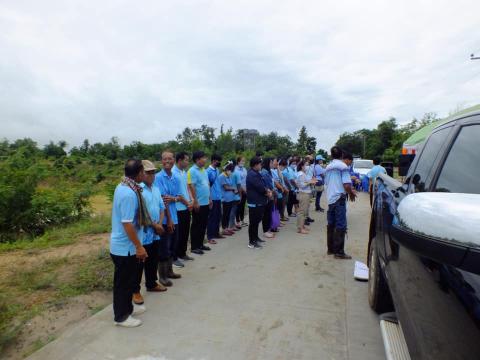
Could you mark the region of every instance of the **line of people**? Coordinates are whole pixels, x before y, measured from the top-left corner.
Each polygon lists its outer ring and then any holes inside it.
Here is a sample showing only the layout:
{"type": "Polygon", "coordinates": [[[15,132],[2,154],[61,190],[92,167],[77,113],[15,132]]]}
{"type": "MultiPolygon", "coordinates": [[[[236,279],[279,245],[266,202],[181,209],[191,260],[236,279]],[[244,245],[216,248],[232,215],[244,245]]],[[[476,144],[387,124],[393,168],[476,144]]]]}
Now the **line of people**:
{"type": "Polygon", "coordinates": [[[195,260],[188,253],[188,240],[192,254],[202,255],[212,249],[207,245],[215,245],[218,240],[233,235],[248,225],[249,249],[260,249],[267,239],[273,239],[281,227],[292,217],[296,217],[297,232],[303,235],[309,233],[308,226],[314,221],[309,215],[311,199],[315,196],[315,210],[323,212],[320,202],[324,184],[330,178],[331,185],[340,178],[340,183],[327,187],[329,209],[327,214],[328,224],[327,238],[328,252],[339,258],[347,258],[334,233],[346,232],[346,219],[341,206],[337,200],[345,200],[343,183],[346,166],[335,163],[337,154],[332,150],[334,168],[323,167],[323,157],[317,156],[314,163],[312,155],[302,159],[295,156],[286,159],[255,156],[250,161],[249,171],[245,167],[245,158],[241,157],[222,163],[222,157],[216,154],[212,155],[210,165],[206,169],[207,159],[205,152],[199,151],[192,153],[193,166],[189,167],[190,157],[186,152],[174,153],[168,149],[161,154],[162,168],[160,172],[151,161],[130,159],[125,166],[125,177],[115,189],[112,212],[112,230],[110,244],[110,252],[115,267],[113,297],[114,319],[116,325],[131,327],[139,326],[142,321],[131,316],[145,312],[144,300],[140,292],[142,278],[144,273],[146,292],[163,292],[173,285],[172,280],[181,278],[180,274],[175,273],[173,267],[183,268],[186,262],[195,260]],[[249,222],[245,222],[245,210],[247,206],[249,222]],[[259,235],[259,225],[262,224],[263,239],[259,235]]]}

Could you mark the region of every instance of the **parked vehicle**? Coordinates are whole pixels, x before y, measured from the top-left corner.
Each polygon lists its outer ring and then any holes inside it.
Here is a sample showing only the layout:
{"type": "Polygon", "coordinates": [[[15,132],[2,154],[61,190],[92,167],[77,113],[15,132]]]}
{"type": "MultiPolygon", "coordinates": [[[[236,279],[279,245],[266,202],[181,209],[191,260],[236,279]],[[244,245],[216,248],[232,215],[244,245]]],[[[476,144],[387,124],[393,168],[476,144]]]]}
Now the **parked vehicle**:
{"type": "Polygon", "coordinates": [[[367,175],[367,174],[373,166],[373,160],[363,159],[354,159],[353,164],[353,168],[354,172],[359,173],[361,177],[362,178],[367,175]]]}
{"type": "Polygon", "coordinates": [[[396,312],[383,317],[382,334],[386,343],[387,358],[400,356],[395,349],[408,348],[411,359],[480,359],[480,152],[478,148],[480,136],[480,111],[458,116],[436,127],[415,157],[403,184],[385,174],[379,175],[374,186],[374,199],[370,227],[370,239],[368,251],[369,279],[368,295],[370,306],[379,313],[396,312]],[[392,332],[402,330],[405,343],[392,347],[392,332]],[[392,330],[392,322],[398,322],[398,326],[392,330]]]}

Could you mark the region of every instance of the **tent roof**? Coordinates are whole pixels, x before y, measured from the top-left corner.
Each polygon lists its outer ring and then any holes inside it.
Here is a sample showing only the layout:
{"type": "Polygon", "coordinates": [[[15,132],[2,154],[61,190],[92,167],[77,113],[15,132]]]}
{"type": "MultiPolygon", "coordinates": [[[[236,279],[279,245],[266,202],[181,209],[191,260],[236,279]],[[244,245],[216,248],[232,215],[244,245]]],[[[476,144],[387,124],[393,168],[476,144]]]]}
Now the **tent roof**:
{"type": "Polygon", "coordinates": [[[454,114],[444,119],[440,119],[425,126],[420,129],[413,134],[405,141],[404,146],[413,146],[421,143],[425,141],[426,139],[435,128],[441,125],[450,121],[459,116],[464,115],[476,111],[480,111],[480,104],[475,106],[465,109],[454,114]]]}

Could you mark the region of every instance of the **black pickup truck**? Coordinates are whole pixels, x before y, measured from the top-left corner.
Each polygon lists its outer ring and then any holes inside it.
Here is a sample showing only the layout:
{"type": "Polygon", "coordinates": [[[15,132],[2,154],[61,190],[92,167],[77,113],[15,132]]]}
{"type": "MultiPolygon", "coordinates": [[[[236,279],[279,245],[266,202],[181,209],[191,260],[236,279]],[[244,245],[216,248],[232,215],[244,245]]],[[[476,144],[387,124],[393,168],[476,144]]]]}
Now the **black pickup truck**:
{"type": "MultiPolygon", "coordinates": [[[[480,359],[480,112],[476,111],[453,119],[437,127],[429,136],[414,160],[403,183],[383,174],[379,175],[374,184],[374,198],[370,226],[370,239],[368,249],[369,283],[368,298],[371,308],[380,314],[383,321],[396,323],[401,332],[400,341],[404,345],[386,344],[387,358],[436,359],[480,359]],[[408,351],[402,356],[399,352],[402,347],[408,351]]],[[[388,328],[381,327],[384,340],[388,341],[388,328]]]]}

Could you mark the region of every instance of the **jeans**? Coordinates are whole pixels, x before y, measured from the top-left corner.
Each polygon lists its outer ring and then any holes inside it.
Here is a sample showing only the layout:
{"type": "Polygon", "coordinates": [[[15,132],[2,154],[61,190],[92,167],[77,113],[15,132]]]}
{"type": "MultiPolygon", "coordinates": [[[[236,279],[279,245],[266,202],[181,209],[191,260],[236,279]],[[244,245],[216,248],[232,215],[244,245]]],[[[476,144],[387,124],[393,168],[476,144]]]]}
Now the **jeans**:
{"type": "Polygon", "coordinates": [[[203,247],[203,243],[207,226],[209,215],[209,205],[200,206],[198,211],[193,210],[192,214],[191,237],[191,244],[192,250],[197,250],[203,247]]]}
{"type": "Polygon", "coordinates": [[[261,222],[264,215],[265,207],[263,206],[258,206],[256,207],[249,207],[249,224],[248,228],[249,238],[249,243],[252,244],[256,243],[258,238],[259,238],[258,233],[258,229],[260,222],[261,222]]]}
{"type": "Polygon", "coordinates": [[[270,231],[271,229],[272,212],[273,206],[273,200],[268,200],[267,204],[265,207],[262,222],[263,231],[264,233],[270,231]]]}
{"type": "Polygon", "coordinates": [[[232,207],[230,212],[229,223],[229,228],[235,228],[236,224],[236,215],[238,211],[238,207],[239,201],[237,201],[237,200],[233,202],[232,207]]]}
{"type": "Polygon", "coordinates": [[[210,240],[214,238],[219,236],[219,230],[222,217],[222,202],[219,200],[213,200],[212,203],[212,207],[209,212],[208,219],[207,236],[208,240],[210,240]]]}
{"type": "Polygon", "coordinates": [[[327,213],[327,221],[328,225],[335,227],[336,230],[342,231],[346,231],[347,227],[346,208],[346,197],[344,194],[341,198],[334,203],[329,205],[327,213]]]}
{"type": "Polygon", "coordinates": [[[114,320],[117,322],[122,322],[128,318],[133,311],[132,299],[137,279],[137,266],[138,260],[135,255],[121,256],[110,254],[111,257],[114,264],[113,297],[114,320]]]}
{"type": "Polygon", "coordinates": [[[176,250],[178,242],[178,237],[177,224],[174,229],[173,233],[170,234],[166,232],[161,236],[159,248],[159,261],[163,262],[168,260],[172,257],[176,261],[176,250]]]}
{"type": "Polygon", "coordinates": [[[141,283],[143,272],[145,272],[145,285],[148,290],[156,286],[157,278],[158,258],[159,252],[160,240],[158,240],[144,246],[148,256],[144,262],[137,262],[137,274],[136,285],[133,292],[137,293],[140,292],[141,287],[141,283]]]}
{"type": "Polygon", "coordinates": [[[190,232],[191,214],[189,210],[182,210],[177,212],[178,216],[178,243],[176,256],[182,258],[186,256],[188,245],[188,241],[190,232]]]}
{"type": "Polygon", "coordinates": [[[245,212],[246,200],[247,198],[245,193],[242,193],[241,197],[240,202],[238,205],[236,213],[236,220],[237,222],[244,221],[245,212]]]}

